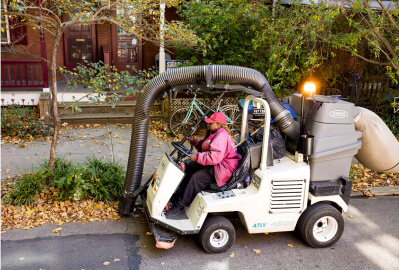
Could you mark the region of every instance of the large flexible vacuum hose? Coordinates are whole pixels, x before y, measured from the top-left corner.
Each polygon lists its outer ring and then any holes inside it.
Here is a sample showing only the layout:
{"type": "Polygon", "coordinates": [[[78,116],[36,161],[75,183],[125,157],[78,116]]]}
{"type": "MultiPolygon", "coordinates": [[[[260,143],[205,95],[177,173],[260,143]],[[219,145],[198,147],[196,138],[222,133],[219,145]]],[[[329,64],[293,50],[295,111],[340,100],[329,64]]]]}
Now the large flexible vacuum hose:
{"type": "MultiPolygon", "coordinates": [[[[149,116],[153,106],[155,99],[170,87],[187,84],[201,83],[205,82],[206,71],[209,66],[194,66],[173,69],[162,73],[151,80],[144,88],[137,101],[136,106],[132,129],[132,133],[126,178],[119,211],[123,214],[131,213],[135,197],[134,191],[139,188],[141,182],[146,151],[146,148],[150,117],[149,116]]],[[[285,134],[294,140],[297,139],[299,132],[299,125],[294,120],[288,111],[282,106],[273,93],[265,77],[259,72],[253,69],[236,66],[211,65],[211,77],[213,82],[225,82],[249,86],[263,93],[270,106],[272,116],[276,123],[285,134]]]]}
{"type": "Polygon", "coordinates": [[[380,117],[370,110],[360,107],[356,107],[357,115],[354,120],[355,129],[363,132],[362,139],[362,146],[355,157],[368,169],[389,173],[399,173],[399,143],[393,134],[380,117]]]}

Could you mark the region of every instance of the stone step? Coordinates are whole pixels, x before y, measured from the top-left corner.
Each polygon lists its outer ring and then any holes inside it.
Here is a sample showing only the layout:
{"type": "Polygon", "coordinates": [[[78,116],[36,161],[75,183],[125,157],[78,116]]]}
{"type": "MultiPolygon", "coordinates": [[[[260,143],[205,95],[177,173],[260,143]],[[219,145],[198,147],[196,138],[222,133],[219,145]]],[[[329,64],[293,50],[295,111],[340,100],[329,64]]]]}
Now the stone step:
{"type": "MultiPolygon", "coordinates": [[[[76,124],[118,124],[116,123],[125,124],[132,124],[137,101],[120,101],[122,102],[117,102],[115,108],[110,104],[100,102],[96,103],[90,102],[82,102],[76,103],[81,110],[73,114],[72,109],[69,105],[73,103],[59,103],[58,107],[61,123],[76,124]]],[[[161,103],[156,102],[153,107],[150,115],[150,119],[161,119],[162,115],[161,110],[162,110],[161,103]]]]}
{"type": "MultiPolygon", "coordinates": [[[[114,113],[129,114],[134,113],[136,105],[136,101],[124,101],[122,102],[118,102],[114,108],[111,104],[103,103],[99,103],[81,102],[77,103],[77,104],[81,111],[75,113],[75,115],[82,114],[108,113],[114,113]]],[[[59,115],[74,115],[70,106],[73,103],[61,103],[58,105],[59,115]]],[[[161,111],[161,103],[157,102],[153,105],[152,111],[161,111]]]]}

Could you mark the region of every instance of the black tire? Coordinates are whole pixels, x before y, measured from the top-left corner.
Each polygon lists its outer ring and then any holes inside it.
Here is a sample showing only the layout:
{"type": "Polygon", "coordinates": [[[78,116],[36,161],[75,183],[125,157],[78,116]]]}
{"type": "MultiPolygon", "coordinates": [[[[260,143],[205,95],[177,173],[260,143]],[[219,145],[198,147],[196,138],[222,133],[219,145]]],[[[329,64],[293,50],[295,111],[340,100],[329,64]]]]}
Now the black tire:
{"type": "Polygon", "coordinates": [[[190,109],[189,107],[183,107],[173,112],[170,118],[169,123],[169,128],[171,132],[174,136],[178,136],[179,134],[183,134],[183,135],[187,134],[190,129],[198,120],[198,116],[196,112],[192,110],[190,117],[186,123],[184,123],[184,119],[185,119],[190,109]]]}
{"type": "Polygon", "coordinates": [[[339,240],[344,230],[344,221],[341,213],[337,209],[332,206],[328,204],[323,203],[319,203],[308,207],[305,211],[301,216],[297,224],[296,230],[304,241],[311,246],[317,248],[323,248],[331,246],[339,240]]]}
{"type": "Polygon", "coordinates": [[[209,253],[219,253],[227,251],[235,242],[235,231],[234,227],[231,222],[227,219],[221,216],[213,216],[207,218],[199,234],[199,239],[200,243],[205,250],[209,253]]]}

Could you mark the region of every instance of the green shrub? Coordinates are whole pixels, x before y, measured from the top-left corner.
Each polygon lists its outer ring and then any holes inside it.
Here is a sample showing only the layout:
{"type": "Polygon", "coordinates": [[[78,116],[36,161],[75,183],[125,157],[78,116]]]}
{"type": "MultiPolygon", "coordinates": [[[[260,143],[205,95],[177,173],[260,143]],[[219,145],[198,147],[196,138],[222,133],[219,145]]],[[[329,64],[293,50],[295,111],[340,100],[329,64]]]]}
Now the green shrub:
{"type": "Polygon", "coordinates": [[[48,170],[48,163],[45,159],[41,164],[41,168],[36,173],[29,173],[16,177],[11,183],[2,183],[6,192],[2,199],[7,203],[17,205],[30,205],[41,192],[56,189],[58,192],[53,192],[51,196],[55,199],[66,200],[73,200],[88,199],[98,201],[110,201],[117,200],[123,189],[125,173],[121,165],[114,162],[100,160],[95,157],[87,159],[83,164],[74,164],[69,160],[57,157],[55,161],[54,169],[48,170]]]}
{"type": "Polygon", "coordinates": [[[106,163],[94,157],[92,158],[87,158],[87,160],[84,164],[84,168],[82,178],[89,184],[89,189],[87,190],[88,196],[92,198],[97,201],[102,200],[108,201],[117,199],[121,193],[123,188],[125,172],[120,165],[113,162],[106,161],[106,163]]]}
{"type": "Polygon", "coordinates": [[[83,190],[87,188],[84,182],[81,178],[81,174],[82,167],[78,164],[73,166],[72,161],[61,158],[56,157],[53,170],[49,170],[47,166],[48,162],[44,161],[42,164],[42,168],[47,171],[46,176],[50,181],[49,182],[50,187],[58,189],[59,193],[58,195],[61,200],[76,199],[81,199],[83,194],[83,190]]]}
{"type": "Polygon", "coordinates": [[[74,199],[78,200],[82,198],[93,199],[97,201],[101,200],[108,201],[117,199],[123,188],[124,176],[124,171],[120,165],[109,161],[102,161],[94,157],[92,158],[87,158],[87,161],[82,165],[79,164],[73,165],[71,161],[56,157],[54,169],[49,171],[46,160],[41,166],[47,170],[46,177],[50,178],[50,186],[59,190],[59,199],[64,200],[74,199]]]}
{"type": "Polygon", "coordinates": [[[22,106],[18,104],[12,104],[2,110],[1,117],[1,128],[2,136],[16,136],[22,138],[30,138],[34,136],[47,136],[51,135],[52,129],[42,120],[41,120],[37,111],[38,107],[28,106],[22,106]]]}
{"type": "Polygon", "coordinates": [[[31,205],[37,195],[41,193],[41,192],[45,187],[45,176],[40,172],[35,173],[27,173],[21,176],[17,176],[13,181],[4,186],[6,190],[6,194],[3,196],[2,200],[6,203],[17,205],[31,205]]]}

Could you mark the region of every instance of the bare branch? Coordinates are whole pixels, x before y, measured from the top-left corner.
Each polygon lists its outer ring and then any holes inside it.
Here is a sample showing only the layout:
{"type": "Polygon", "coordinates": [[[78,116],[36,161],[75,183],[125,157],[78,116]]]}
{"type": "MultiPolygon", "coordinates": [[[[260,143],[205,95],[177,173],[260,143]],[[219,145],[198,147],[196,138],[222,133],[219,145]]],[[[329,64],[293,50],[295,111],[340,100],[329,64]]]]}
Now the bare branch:
{"type": "Polygon", "coordinates": [[[393,19],[389,11],[390,10],[387,10],[385,6],[382,2],[381,0],[377,0],[377,1],[385,13],[388,17],[393,26],[399,31],[399,26],[393,19]]]}
{"type": "MultiPolygon", "coordinates": [[[[390,62],[381,62],[369,59],[355,52],[355,54],[354,56],[359,58],[369,63],[370,63],[382,66],[392,66],[392,63],[390,62]]],[[[342,45],[341,49],[349,52],[353,53],[353,52],[348,46],[342,45]]]]}
{"type": "Polygon", "coordinates": [[[54,21],[50,21],[45,18],[47,17],[34,16],[34,15],[18,12],[12,12],[6,11],[8,12],[3,12],[4,15],[14,16],[25,17],[33,20],[36,21],[44,23],[48,23],[48,24],[53,26],[54,28],[54,21]]]}
{"type": "MultiPolygon", "coordinates": [[[[51,16],[47,15],[46,18],[50,19],[54,21],[56,21],[51,18],[54,17],[57,19],[58,24],[61,24],[61,21],[57,15],[58,14],[55,14],[52,10],[42,7],[38,7],[30,6],[32,7],[27,7],[27,9],[33,9],[41,11],[40,10],[48,12],[53,15],[51,16]]],[[[37,16],[41,17],[40,15],[37,16]]]]}
{"type": "Polygon", "coordinates": [[[44,61],[49,64],[50,62],[50,61],[30,52],[29,49],[33,44],[29,44],[31,45],[23,46],[12,45],[9,47],[7,47],[9,51],[9,53],[13,53],[18,54],[28,55],[44,61]]]}
{"type": "Polygon", "coordinates": [[[110,11],[112,6],[116,6],[118,2],[117,1],[113,3],[111,4],[113,5],[108,6],[108,5],[101,7],[94,15],[94,17],[96,17],[103,11],[108,9],[108,11],[109,9],[110,11]]]}

